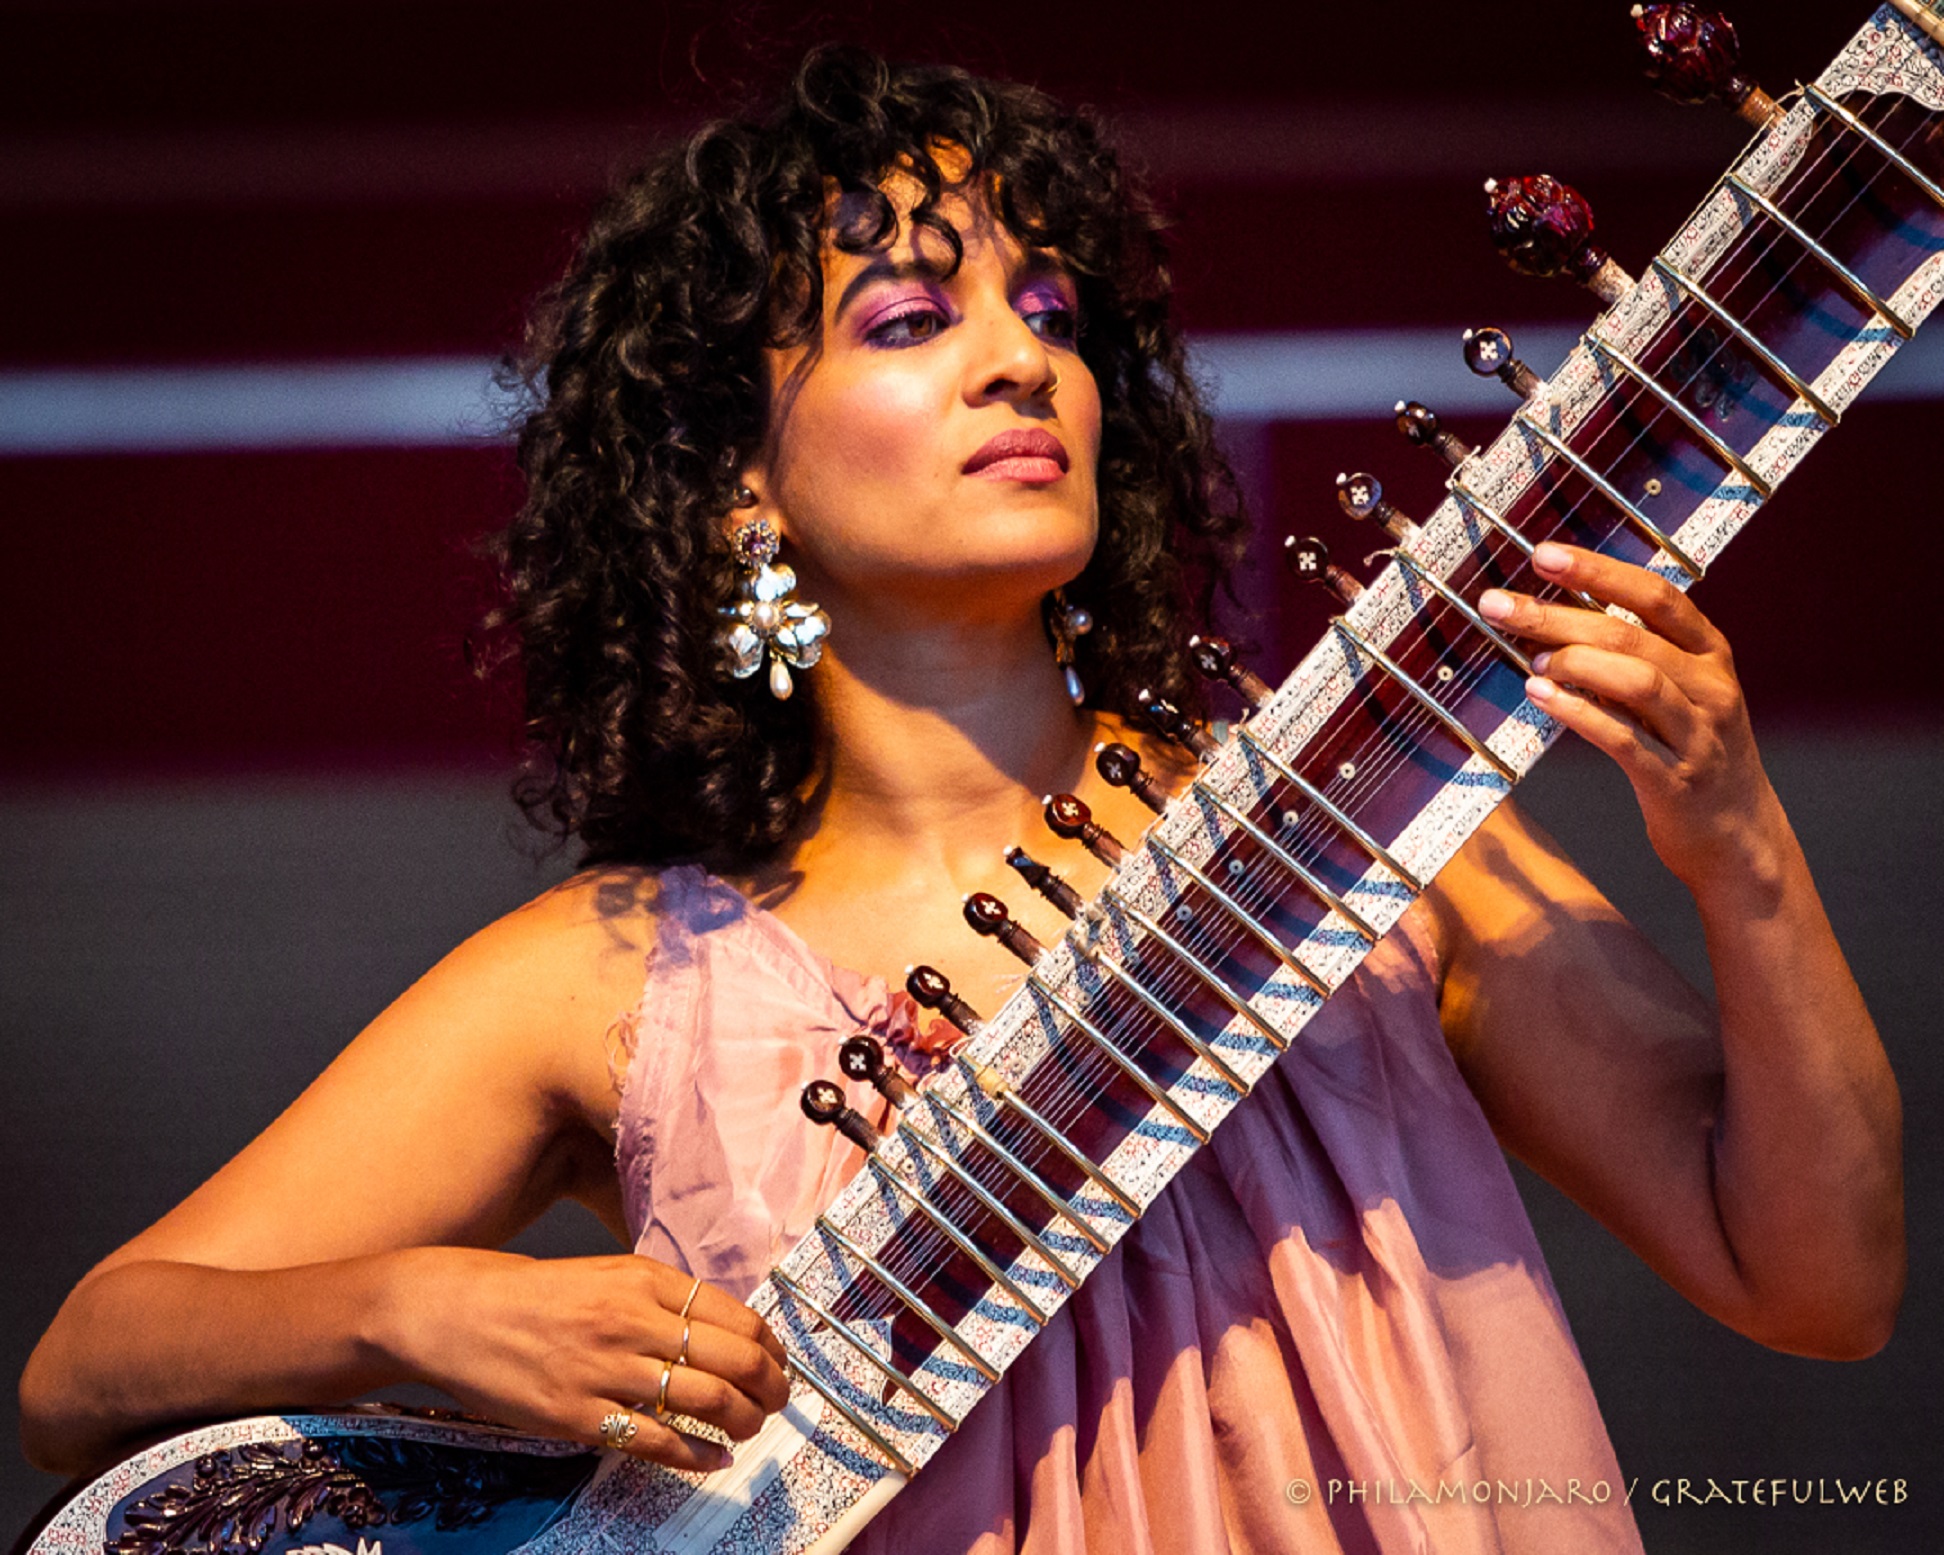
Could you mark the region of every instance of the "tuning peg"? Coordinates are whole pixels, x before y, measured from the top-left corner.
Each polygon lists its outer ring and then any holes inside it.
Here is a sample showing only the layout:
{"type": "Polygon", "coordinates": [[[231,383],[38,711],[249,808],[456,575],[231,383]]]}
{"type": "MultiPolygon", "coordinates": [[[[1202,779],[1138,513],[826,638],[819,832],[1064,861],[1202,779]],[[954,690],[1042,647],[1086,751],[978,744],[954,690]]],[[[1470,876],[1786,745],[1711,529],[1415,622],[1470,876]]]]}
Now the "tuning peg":
{"type": "Polygon", "coordinates": [[[1544,388],[1544,381],[1515,355],[1512,340],[1504,330],[1493,327],[1466,330],[1462,338],[1464,358],[1469,369],[1478,376],[1496,376],[1524,399],[1530,400],[1544,388]]]}
{"type": "Polygon", "coordinates": [[[1735,28],[1723,13],[1686,3],[1635,5],[1632,12],[1647,60],[1646,74],[1660,94],[1688,106],[1719,100],[1755,128],[1763,128],[1781,112],[1776,103],[1752,79],[1740,71],[1740,44],[1735,28]]]}
{"type": "Polygon", "coordinates": [[[833,1081],[819,1078],[808,1083],[801,1093],[801,1108],[807,1118],[820,1125],[832,1126],[866,1153],[875,1153],[882,1141],[880,1135],[867,1119],[848,1105],[843,1089],[833,1081]]]}
{"type": "Polygon", "coordinates": [[[1034,860],[1022,849],[1015,846],[1006,852],[1005,862],[1022,876],[1031,888],[1070,919],[1077,917],[1083,904],[1081,896],[1050,868],[1034,860]]]}
{"type": "Polygon", "coordinates": [[[1095,752],[1096,769],[1104,780],[1114,787],[1128,790],[1158,815],[1167,803],[1167,794],[1144,772],[1139,754],[1125,744],[1111,743],[1097,746],[1095,752]]]}
{"type": "Polygon", "coordinates": [[[1414,446],[1427,447],[1437,453],[1451,468],[1456,469],[1476,452],[1454,434],[1442,428],[1438,416],[1427,407],[1416,401],[1399,401],[1395,408],[1395,423],[1398,429],[1414,446]]]}
{"type": "Polygon", "coordinates": [[[935,968],[922,964],[907,969],[906,990],[920,1007],[940,1014],[967,1036],[976,1035],[983,1026],[983,1020],[969,1004],[954,993],[949,979],[935,968]]]}
{"type": "Polygon", "coordinates": [[[1171,702],[1155,697],[1149,689],[1144,688],[1137,693],[1137,703],[1151,727],[1163,736],[1186,747],[1202,760],[1211,760],[1220,753],[1221,746],[1210,735],[1171,702]]]}
{"type": "Polygon", "coordinates": [[[1240,664],[1230,643],[1219,637],[1204,638],[1197,635],[1190,638],[1188,644],[1190,657],[1199,672],[1207,678],[1225,683],[1235,690],[1251,708],[1259,708],[1267,702],[1273,693],[1269,685],[1240,664]]]}
{"type": "Polygon", "coordinates": [[[839,1047],[839,1067],[848,1078],[868,1082],[895,1107],[903,1110],[917,1099],[917,1092],[886,1059],[883,1046],[876,1038],[860,1032],[847,1040],[839,1047]]]}
{"type": "Polygon", "coordinates": [[[1064,840],[1081,842],[1095,857],[1110,868],[1118,867],[1124,853],[1121,843],[1093,821],[1090,808],[1072,793],[1046,797],[1044,804],[1044,814],[1049,829],[1064,840]]]}
{"type": "Polygon", "coordinates": [[[1590,289],[1606,307],[1614,306],[1634,285],[1633,279],[1604,250],[1591,241],[1595,221],[1589,204],[1573,187],[1545,175],[1487,180],[1485,184],[1493,245],[1516,272],[1539,277],[1565,276],[1590,289]]]}
{"type": "Polygon", "coordinates": [[[1381,483],[1371,474],[1339,474],[1336,481],[1339,506],[1353,520],[1375,520],[1398,544],[1408,543],[1418,533],[1418,527],[1385,498],[1381,483]]]}
{"type": "Polygon", "coordinates": [[[1320,539],[1288,537],[1285,542],[1284,561],[1291,574],[1300,581],[1318,583],[1331,589],[1346,606],[1353,604],[1363,593],[1363,585],[1340,566],[1330,561],[1328,548],[1320,539]]]}
{"type": "Polygon", "coordinates": [[[966,922],[982,937],[997,938],[1005,948],[1029,966],[1036,964],[1046,948],[1028,931],[1012,919],[1006,906],[998,897],[979,891],[964,898],[963,911],[966,922]]]}

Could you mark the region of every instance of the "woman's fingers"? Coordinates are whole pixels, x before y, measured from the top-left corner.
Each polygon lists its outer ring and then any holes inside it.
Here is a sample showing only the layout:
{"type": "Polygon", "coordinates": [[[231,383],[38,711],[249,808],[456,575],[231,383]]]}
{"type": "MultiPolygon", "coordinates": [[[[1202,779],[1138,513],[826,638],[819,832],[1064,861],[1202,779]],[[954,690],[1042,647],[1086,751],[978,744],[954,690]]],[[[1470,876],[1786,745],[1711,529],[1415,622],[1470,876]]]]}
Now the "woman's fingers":
{"type": "Polygon", "coordinates": [[[1648,630],[1684,652],[1700,655],[1725,651],[1726,641],[1684,592],[1659,574],[1599,553],[1548,541],[1535,546],[1533,560],[1535,571],[1558,586],[1575,589],[1632,612],[1648,630]]]}
{"type": "Polygon", "coordinates": [[[680,1470],[707,1474],[728,1466],[733,1460],[731,1450],[719,1443],[681,1431],[654,1416],[650,1408],[611,1400],[594,1400],[589,1409],[600,1416],[591,1431],[575,1433],[574,1438],[593,1445],[610,1446],[629,1455],[680,1470]],[[626,1421],[619,1440],[603,1430],[609,1420],[618,1417],[626,1421]]]}
{"type": "MultiPolygon", "coordinates": [[[[690,1317],[748,1341],[765,1351],[774,1363],[778,1381],[787,1359],[786,1352],[759,1315],[746,1305],[716,1287],[704,1283],[694,1293],[694,1301],[689,1304],[690,1317]]],[[[679,1295],[671,1302],[664,1302],[671,1310],[679,1314],[693,1284],[692,1278],[683,1277],[679,1295]]]]}
{"type": "Polygon", "coordinates": [[[1687,750],[1700,736],[1701,715],[1683,687],[1652,660],[1578,644],[1542,652],[1533,659],[1534,678],[1528,684],[1528,693],[1536,704],[1552,712],[1552,689],[1563,684],[1631,716],[1666,750],[1687,750]]]}
{"type": "Polygon", "coordinates": [[[788,1400],[789,1386],[784,1367],[786,1353],[757,1313],[725,1292],[661,1264],[647,1264],[653,1272],[655,1303],[663,1308],[640,1347],[644,1355],[668,1361],[683,1355],[684,1333],[687,1337],[687,1367],[724,1379],[766,1412],[778,1411],[788,1400]]]}
{"type": "Polygon", "coordinates": [[[613,1368],[612,1380],[602,1385],[610,1392],[636,1400],[631,1406],[640,1415],[673,1414],[687,1416],[718,1428],[734,1440],[746,1440],[758,1433],[771,1411],[722,1376],[693,1365],[678,1366],[669,1361],[639,1357],[624,1366],[613,1368]]]}
{"type": "Polygon", "coordinates": [[[1645,781],[1676,758],[1666,745],[1638,723],[1545,676],[1533,676],[1527,683],[1528,697],[1552,717],[1617,762],[1631,778],[1645,781]]]}
{"type": "MultiPolygon", "coordinates": [[[[701,1322],[692,1322],[686,1367],[678,1368],[718,1378],[745,1398],[755,1408],[767,1414],[782,1408],[789,1398],[788,1376],[767,1349],[751,1339],[701,1322]]],[[[678,1347],[663,1359],[672,1359],[680,1352],[678,1347]]]]}

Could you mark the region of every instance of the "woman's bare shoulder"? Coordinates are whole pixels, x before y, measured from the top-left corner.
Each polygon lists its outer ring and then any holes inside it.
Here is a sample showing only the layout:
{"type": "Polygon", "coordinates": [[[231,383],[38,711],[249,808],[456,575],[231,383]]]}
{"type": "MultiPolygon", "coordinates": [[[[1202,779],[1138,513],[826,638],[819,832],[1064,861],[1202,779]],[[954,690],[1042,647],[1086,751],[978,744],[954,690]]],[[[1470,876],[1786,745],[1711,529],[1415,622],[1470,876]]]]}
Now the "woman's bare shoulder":
{"type": "Polygon", "coordinates": [[[574,1097],[597,1107],[610,1088],[605,1037],[616,1021],[636,1008],[642,994],[646,967],[655,942],[661,889],[659,872],[646,867],[613,865],[585,869],[489,924],[461,944],[399,1002],[402,1007],[420,992],[479,1036],[491,1033],[517,1051],[523,1064],[538,1066],[535,1082],[565,1098],[574,1097]]]}

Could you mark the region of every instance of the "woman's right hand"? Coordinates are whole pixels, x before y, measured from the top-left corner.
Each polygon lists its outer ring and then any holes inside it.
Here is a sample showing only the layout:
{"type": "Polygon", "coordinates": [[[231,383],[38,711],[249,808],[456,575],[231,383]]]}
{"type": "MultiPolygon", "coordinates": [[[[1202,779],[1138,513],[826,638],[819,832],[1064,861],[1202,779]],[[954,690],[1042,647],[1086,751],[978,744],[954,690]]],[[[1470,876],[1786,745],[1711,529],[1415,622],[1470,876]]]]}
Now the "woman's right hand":
{"type": "Polygon", "coordinates": [[[632,1254],[541,1261],[507,1253],[447,1247],[397,1252],[379,1341],[406,1373],[439,1387],[470,1412],[537,1434],[600,1446],[603,1417],[616,1412],[631,1413],[639,1429],[622,1451],[677,1469],[706,1472],[728,1465],[729,1449],[656,1418],[664,1372],[682,1354],[684,1327],[688,1328],[687,1360],[668,1371],[667,1411],[717,1427],[734,1441],[748,1440],[788,1399],[784,1351],[757,1313],[728,1295],[668,1265],[632,1254]],[[680,1314],[693,1289],[687,1322],[680,1314]]]}

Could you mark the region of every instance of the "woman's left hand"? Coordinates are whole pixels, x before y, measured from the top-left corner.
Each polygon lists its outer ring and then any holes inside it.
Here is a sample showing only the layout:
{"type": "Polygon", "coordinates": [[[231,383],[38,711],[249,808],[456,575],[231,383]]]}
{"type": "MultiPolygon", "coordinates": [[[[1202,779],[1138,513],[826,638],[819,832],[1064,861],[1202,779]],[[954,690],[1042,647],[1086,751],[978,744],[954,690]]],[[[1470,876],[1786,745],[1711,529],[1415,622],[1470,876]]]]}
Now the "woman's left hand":
{"type": "Polygon", "coordinates": [[[1656,573],[1582,549],[1549,542],[1536,546],[1533,566],[1546,580],[1622,607],[1640,619],[1638,625],[1603,612],[1494,589],[1479,599],[1481,614],[1508,632],[1545,648],[1534,657],[1526,692],[1535,705],[1617,761],[1633,785],[1653,845],[1665,865],[1693,891],[1758,865],[1765,851],[1761,840],[1780,810],[1759,758],[1727,641],[1686,595],[1656,573]]]}

